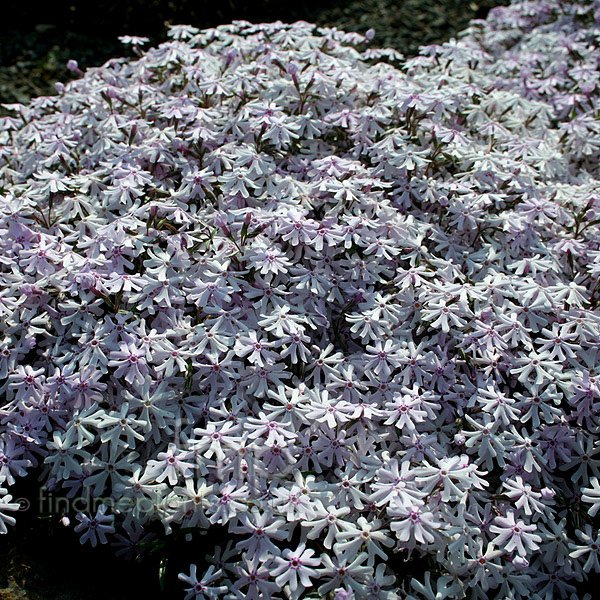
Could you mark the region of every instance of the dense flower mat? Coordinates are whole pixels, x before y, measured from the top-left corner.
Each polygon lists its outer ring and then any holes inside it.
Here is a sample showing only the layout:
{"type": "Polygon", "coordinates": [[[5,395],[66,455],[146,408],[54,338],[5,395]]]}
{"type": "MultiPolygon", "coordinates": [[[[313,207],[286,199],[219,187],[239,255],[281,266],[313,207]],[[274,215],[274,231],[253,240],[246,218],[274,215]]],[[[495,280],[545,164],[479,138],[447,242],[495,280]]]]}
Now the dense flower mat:
{"type": "Polygon", "coordinates": [[[13,522],[18,505],[9,493],[16,479],[30,473],[55,494],[98,500],[97,511],[81,511],[73,522],[82,542],[115,544],[122,551],[139,551],[160,525],[164,534],[225,528],[231,539],[218,552],[201,545],[181,578],[189,598],[510,598],[575,598],[577,584],[599,568],[600,541],[594,517],[600,506],[598,445],[600,316],[599,74],[600,4],[555,0],[527,2],[493,10],[487,21],[475,21],[459,40],[427,48],[405,63],[395,51],[369,49],[367,37],[301,23],[252,25],[243,21],[201,32],[185,25],[170,28],[171,41],[142,53],[143,38],[123,38],[140,51],[138,60],[115,59],[59,89],[59,96],[37,98],[0,122],[0,531],[13,522]],[[202,562],[209,549],[214,565],[202,562]]]}

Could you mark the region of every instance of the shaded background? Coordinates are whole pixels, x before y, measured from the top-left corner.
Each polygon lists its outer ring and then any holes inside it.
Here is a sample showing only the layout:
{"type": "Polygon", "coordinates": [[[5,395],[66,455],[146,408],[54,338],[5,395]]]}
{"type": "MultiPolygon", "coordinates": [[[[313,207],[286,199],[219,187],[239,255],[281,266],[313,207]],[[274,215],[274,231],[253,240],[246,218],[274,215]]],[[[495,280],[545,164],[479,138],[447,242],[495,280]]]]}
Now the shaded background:
{"type": "MultiPolygon", "coordinates": [[[[444,41],[458,34],[474,18],[484,18],[493,6],[507,4],[509,0],[266,0],[260,2],[247,0],[47,0],[0,0],[2,21],[0,28],[0,102],[26,102],[34,96],[54,93],[54,83],[74,77],[66,68],[67,59],[76,59],[81,68],[100,65],[110,58],[129,53],[116,38],[125,34],[147,36],[154,45],[166,39],[165,23],[194,25],[201,28],[210,27],[240,19],[256,22],[303,20],[363,33],[375,27],[373,46],[393,47],[408,56],[416,54],[419,46],[444,41]]],[[[167,590],[161,594],[158,576],[158,556],[153,555],[142,565],[115,559],[110,548],[80,547],[77,534],[59,525],[61,514],[44,514],[34,506],[37,495],[36,473],[11,488],[12,496],[33,499],[32,509],[18,514],[17,525],[0,538],[0,600],[122,600],[141,597],[148,599],[183,598],[174,567],[167,568],[167,590]]],[[[180,554],[185,569],[192,560],[199,562],[217,541],[218,533],[190,546],[176,544],[166,549],[174,559],[180,554]]]]}
{"type": "Polygon", "coordinates": [[[501,4],[509,4],[507,0],[197,0],[33,0],[0,0],[2,20],[0,31],[0,102],[26,102],[31,96],[54,94],[54,81],[68,81],[73,75],[65,69],[67,60],[76,59],[82,69],[102,64],[111,57],[122,56],[128,52],[117,39],[121,34],[149,36],[153,44],[165,40],[165,23],[194,25],[201,28],[211,27],[238,19],[259,22],[303,20],[350,31],[366,32],[369,28],[375,28],[374,46],[392,47],[407,55],[414,55],[421,45],[447,40],[465,28],[471,18],[484,18],[491,7],[501,4]]]}

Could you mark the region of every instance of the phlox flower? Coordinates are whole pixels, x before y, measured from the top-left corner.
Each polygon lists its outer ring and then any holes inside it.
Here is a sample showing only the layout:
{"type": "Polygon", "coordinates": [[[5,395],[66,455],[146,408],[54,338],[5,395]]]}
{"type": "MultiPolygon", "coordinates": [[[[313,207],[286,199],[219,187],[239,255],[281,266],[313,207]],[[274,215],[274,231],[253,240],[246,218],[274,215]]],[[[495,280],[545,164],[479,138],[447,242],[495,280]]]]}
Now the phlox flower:
{"type": "Polygon", "coordinates": [[[387,555],[381,546],[392,547],[395,543],[393,539],[387,536],[384,532],[379,530],[382,524],[379,520],[368,521],[363,517],[358,518],[356,525],[349,525],[347,529],[336,534],[336,543],[333,550],[344,555],[352,556],[358,554],[362,548],[366,551],[369,557],[368,564],[374,564],[376,557],[386,559],[387,555]]]}
{"type": "Polygon", "coordinates": [[[582,495],[581,500],[586,503],[593,504],[588,510],[590,516],[594,517],[600,509],[600,484],[597,477],[593,477],[590,481],[591,487],[584,489],[582,495]]]}
{"type": "Polygon", "coordinates": [[[211,565],[200,580],[197,575],[197,568],[195,564],[190,564],[190,574],[179,573],[178,578],[189,586],[186,590],[185,600],[207,600],[211,600],[223,594],[227,591],[227,586],[223,585],[215,585],[222,576],[222,571],[211,565]]]}
{"type": "Polygon", "coordinates": [[[100,505],[96,514],[94,517],[90,517],[80,512],[76,517],[79,522],[75,527],[75,532],[83,532],[80,538],[80,543],[83,544],[89,541],[94,548],[99,541],[103,544],[107,543],[106,535],[115,531],[113,525],[114,515],[106,515],[107,506],[100,505]]]}
{"type": "Polygon", "coordinates": [[[111,351],[108,366],[113,367],[117,367],[115,371],[115,376],[119,377],[123,376],[128,383],[142,385],[149,372],[145,354],[133,344],[121,344],[119,350],[111,351]]]}
{"type": "Polygon", "coordinates": [[[274,556],[275,567],[272,571],[276,584],[281,587],[288,585],[293,597],[297,597],[296,592],[301,588],[307,588],[311,586],[311,578],[319,577],[316,569],[321,563],[321,559],[317,557],[314,558],[315,551],[311,549],[307,549],[305,544],[300,544],[296,550],[287,549],[283,550],[281,556],[274,556]]]}
{"type": "Polygon", "coordinates": [[[325,547],[331,549],[333,545],[334,540],[339,532],[347,527],[352,528],[351,523],[345,521],[340,517],[343,517],[351,512],[351,508],[348,506],[337,508],[334,506],[325,507],[322,501],[318,500],[316,504],[315,509],[316,513],[314,517],[302,522],[302,526],[307,528],[306,538],[311,539],[315,539],[322,535],[322,531],[327,527],[327,533],[323,540],[325,547]]]}
{"type": "Polygon", "coordinates": [[[591,525],[586,525],[583,531],[581,529],[575,532],[583,544],[569,544],[572,549],[569,555],[572,559],[585,559],[583,567],[583,571],[587,573],[594,569],[595,571],[600,570],[600,537],[597,531],[594,535],[591,525]]]}
{"type": "Polygon", "coordinates": [[[272,540],[282,540],[288,538],[288,531],[285,525],[284,519],[274,517],[271,511],[261,512],[259,509],[255,508],[243,514],[239,519],[240,524],[232,528],[233,533],[247,534],[249,537],[237,543],[236,548],[247,551],[248,557],[256,557],[260,560],[264,560],[269,554],[275,555],[279,554],[278,549],[275,545],[272,540]]]}
{"type": "Polygon", "coordinates": [[[19,503],[12,502],[12,496],[6,493],[5,488],[0,488],[0,533],[5,534],[8,532],[7,525],[15,525],[16,518],[7,513],[17,512],[20,508],[19,503]]]}
{"type": "Polygon", "coordinates": [[[539,542],[543,541],[539,535],[533,532],[537,529],[535,525],[526,523],[520,520],[516,520],[514,511],[509,511],[505,517],[499,516],[495,518],[494,524],[490,526],[490,532],[498,535],[492,540],[495,545],[502,548],[507,552],[517,551],[520,556],[526,556],[529,552],[534,551],[539,549],[539,542]]]}
{"type": "Polygon", "coordinates": [[[368,556],[362,551],[351,560],[344,558],[333,560],[326,554],[322,555],[322,562],[324,566],[319,570],[319,576],[326,580],[318,589],[319,594],[323,595],[332,590],[339,587],[347,587],[358,593],[362,592],[363,588],[363,582],[372,571],[371,567],[363,565],[368,556]]]}
{"type": "Polygon", "coordinates": [[[193,463],[186,461],[192,456],[192,452],[179,449],[174,443],[170,443],[166,452],[161,452],[157,454],[157,459],[148,462],[148,475],[155,478],[157,482],[163,482],[166,478],[171,486],[178,482],[180,477],[186,478],[191,476],[195,467],[193,463]]]}
{"type": "Polygon", "coordinates": [[[243,588],[247,588],[244,593],[244,597],[250,600],[258,600],[263,596],[269,597],[282,588],[271,579],[272,571],[268,568],[269,563],[260,562],[256,557],[249,560],[248,555],[243,555],[242,563],[237,569],[238,578],[234,585],[234,589],[239,591],[243,588]]]}
{"type": "Polygon", "coordinates": [[[436,522],[433,512],[425,511],[416,503],[411,506],[403,506],[392,502],[387,510],[388,514],[393,518],[390,527],[401,542],[405,543],[408,548],[414,548],[417,543],[422,544],[432,543],[435,541],[434,530],[440,528],[440,523],[436,522]]]}

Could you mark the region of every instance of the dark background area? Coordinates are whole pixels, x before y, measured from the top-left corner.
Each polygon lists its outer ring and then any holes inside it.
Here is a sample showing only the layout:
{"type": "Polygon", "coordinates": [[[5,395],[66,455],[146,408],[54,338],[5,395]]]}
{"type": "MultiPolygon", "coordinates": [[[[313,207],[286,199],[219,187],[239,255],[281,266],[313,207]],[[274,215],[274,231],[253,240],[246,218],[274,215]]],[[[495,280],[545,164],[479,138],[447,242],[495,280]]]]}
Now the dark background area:
{"type": "Polygon", "coordinates": [[[1,4],[2,25],[0,29],[0,102],[27,102],[31,96],[54,94],[54,82],[68,80],[74,76],[65,68],[69,59],[77,60],[81,68],[100,65],[112,57],[126,55],[129,51],[116,39],[121,35],[139,35],[149,37],[153,45],[166,39],[166,24],[188,24],[206,28],[240,19],[253,22],[292,21],[302,20],[362,33],[373,27],[377,33],[372,46],[392,47],[409,56],[418,52],[419,46],[446,40],[458,34],[474,18],[484,18],[491,7],[501,4],[508,4],[508,0],[296,0],[290,2],[275,0],[50,0],[46,1],[4,0],[1,4]]]}

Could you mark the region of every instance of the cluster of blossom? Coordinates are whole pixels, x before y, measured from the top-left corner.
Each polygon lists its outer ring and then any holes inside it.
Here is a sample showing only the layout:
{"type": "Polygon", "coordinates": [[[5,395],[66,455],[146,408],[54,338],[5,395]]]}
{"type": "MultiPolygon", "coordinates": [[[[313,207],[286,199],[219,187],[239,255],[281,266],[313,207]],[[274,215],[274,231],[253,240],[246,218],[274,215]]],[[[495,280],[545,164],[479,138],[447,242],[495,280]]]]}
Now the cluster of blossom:
{"type": "Polygon", "coordinates": [[[77,514],[81,542],[112,542],[121,552],[136,551],[156,532],[226,530],[231,540],[208,558],[192,555],[190,570],[180,575],[188,598],[298,598],[516,599],[576,598],[578,584],[599,568],[600,543],[595,516],[600,507],[598,427],[600,423],[600,172],[600,2],[537,0],[494,10],[486,21],[476,21],[460,40],[429,47],[403,63],[395,52],[367,48],[368,38],[302,23],[254,25],[244,22],[202,31],[184,25],[170,28],[170,41],[143,53],[141,38],[124,38],[138,50],[139,58],[113,60],[59,89],[59,95],[13,106],[0,123],[0,529],[13,522],[17,505],[8,493],[16,478],[35,472],[51,492],[103,500],[99,510],[77,514]]]}

